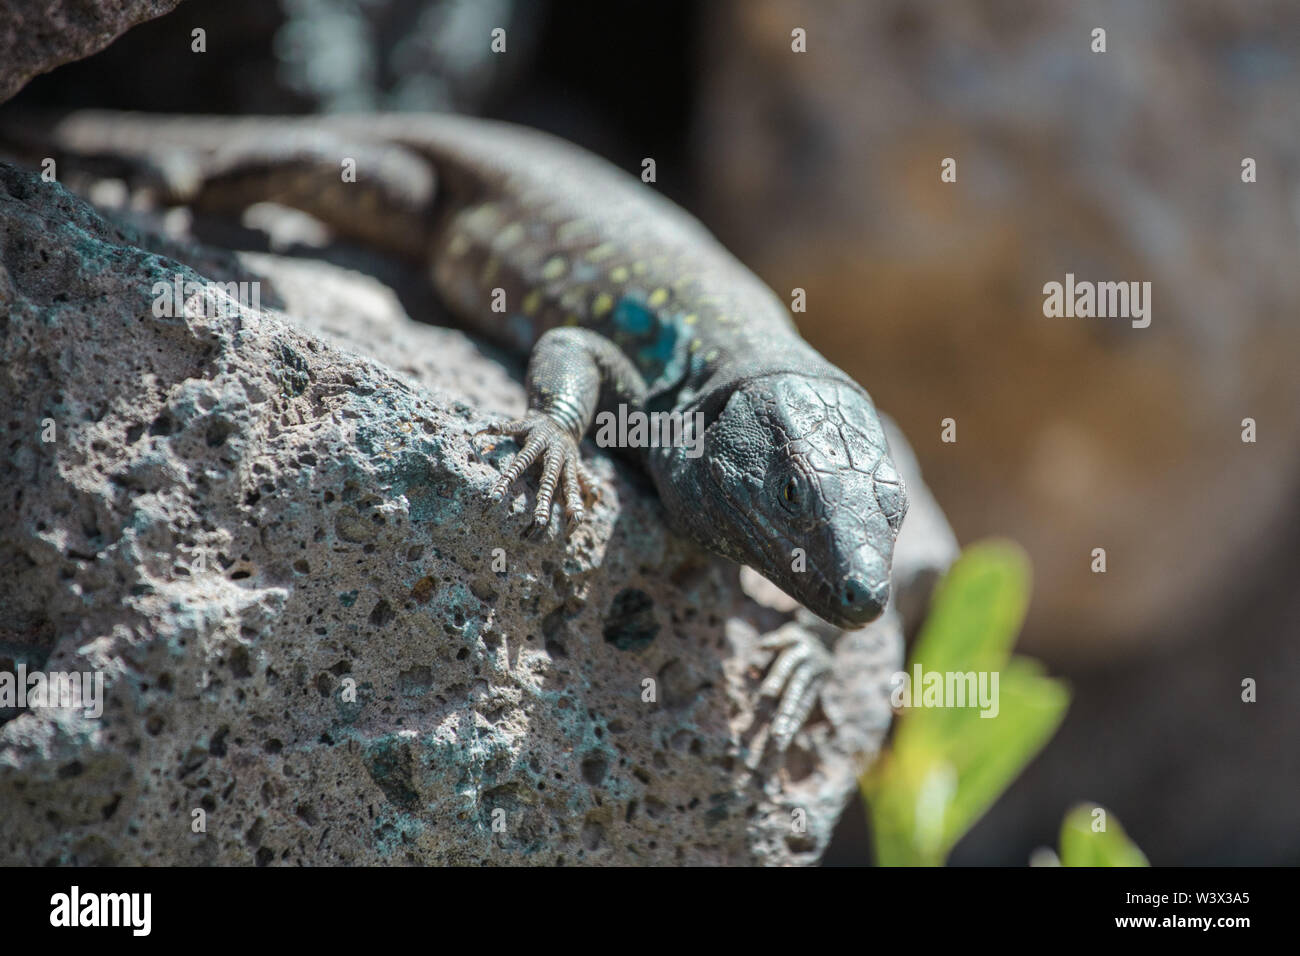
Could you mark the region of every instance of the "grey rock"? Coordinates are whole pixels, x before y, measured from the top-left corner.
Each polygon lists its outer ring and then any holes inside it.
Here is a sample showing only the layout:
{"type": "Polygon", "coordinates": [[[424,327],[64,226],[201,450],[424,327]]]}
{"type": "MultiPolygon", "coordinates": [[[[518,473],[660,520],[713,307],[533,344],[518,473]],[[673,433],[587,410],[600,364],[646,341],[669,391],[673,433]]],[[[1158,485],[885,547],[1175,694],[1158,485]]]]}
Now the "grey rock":
{"type": "Polygon", "coordinates": [[[218,270],[222,259],[106,221],[63,187],[0,164],[0,392],[6,452],[0,467],[0,671],[102,672],[106,695],[99,719],[71,707],[0,711],[0,863],[227,864],[815,863],[890,723],[888,678],[901,665],[902,627],[897,612],[839,639],[824,706],[784,756],[769,754],[751,771],[745,761],[764,714],[753,698],[768,656],[755,642],[792,615],[745,596],[737,569],[666,532],[654,493],[632,467],[587,450],[601,487],[583,528],[521,541],[528,517],[522,488],[507,511],[483,511],[480,501],[508,447],[469,439],[482,415],[525,407],[517,369],[457,331],[411,322],[387,286],[325,263],[246,254],[239,268],[265,279],[283,308],[155,317],[153,283],[204,277],[156,248],[218,270]],[[646,680],[654,680],[655,702],[642,702],[646,680]]]}
{"type": "Polygon", "coordinates": [[[181,0],[118,0],[112,3],[89,3],[70,0],[0,0],[0,102],[6,101],[35,76],[98,51],[135,25],[170,12],[181,0]]]}

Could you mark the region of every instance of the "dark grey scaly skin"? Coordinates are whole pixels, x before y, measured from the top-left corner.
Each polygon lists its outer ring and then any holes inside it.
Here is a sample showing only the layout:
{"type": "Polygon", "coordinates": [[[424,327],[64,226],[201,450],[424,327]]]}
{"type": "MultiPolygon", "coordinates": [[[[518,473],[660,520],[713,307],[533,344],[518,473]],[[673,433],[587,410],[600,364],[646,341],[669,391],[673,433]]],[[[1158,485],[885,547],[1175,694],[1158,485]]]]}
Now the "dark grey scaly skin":
{"type": "MultiPolygon", "coordinates": [[[[522,128],[452,116],[406,115],[288,119],[191,120],[75,115],[63,124],[61,139],[150,156],[165,144],[193,150],[193,164],[160,171],[180,198],[203,205],[234,207],[266,197],[305,209],[346,233],[424,260],[442,300],[463,322],[511,348],[529,352],[527,417],[487,429],[521,439],[522,449],[489,492],[498,501],[536,463],[542,466],[533,524],[547,525],[557,489],[570,520],[582,519],[584,475],[578,448],[598,409],[622,402],[636,409],[704,414],[704,454],[692,459],[684,446],[639,449],[674,529],[711,550],[755,569],[837,627],[857,628],[879,616],[888,599],[893,545],[907,508],[906,493],[868,393],[799,337],[782,302],[691,217],[638,180],[562,140],[522,128]],[[340,156],[358,157],[358,182],[342,183],[336,173],[340,156]],[[505,291],[506,312],[492,311],[494,289],[505,291]]],[[[805,629],[789,626],[765,638],[764,646],[779,652],[760,692],[781,697],[770,735],[783,750],[815,704],[830,657],[805,629]]]]}

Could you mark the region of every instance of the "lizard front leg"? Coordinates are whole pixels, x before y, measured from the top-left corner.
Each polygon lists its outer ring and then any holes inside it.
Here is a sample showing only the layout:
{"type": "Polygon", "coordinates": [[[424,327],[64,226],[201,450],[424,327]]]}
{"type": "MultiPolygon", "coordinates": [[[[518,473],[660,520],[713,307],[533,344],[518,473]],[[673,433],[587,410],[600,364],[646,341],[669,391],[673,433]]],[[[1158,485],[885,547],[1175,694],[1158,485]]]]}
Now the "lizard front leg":
{"type": "Polygon", "coordinates": [[[581,488],[592,484],[581,462],[578,446],[600,405],[619,401],[640,408],[646,393],[644,379],[625,354],[608,339],[591,329],[566,327],[549,330],[538,340],[531,353],[526,379],[529,410],[524,418],[490,425],[477,433],[506,434],[524,440],[519,453],[488,491],[489,502],[501,502],[514,482],[539,460],[543,467],[530,530],[548,525],[556,489],[562,484],[568,521],[571,526],[584,518],[581,488]]]}
{"type": "Polygon", "coordinates": [[[832,658],[827,642],[838,635],[838,629],[803,614],[798,620],[791,621],[760,639],[758,648],[774,653],[757,696],[775,698],[776,708],[770,724],[769,740],[778,752],[785,752],[818,702],[832,668],[832,658]]]}

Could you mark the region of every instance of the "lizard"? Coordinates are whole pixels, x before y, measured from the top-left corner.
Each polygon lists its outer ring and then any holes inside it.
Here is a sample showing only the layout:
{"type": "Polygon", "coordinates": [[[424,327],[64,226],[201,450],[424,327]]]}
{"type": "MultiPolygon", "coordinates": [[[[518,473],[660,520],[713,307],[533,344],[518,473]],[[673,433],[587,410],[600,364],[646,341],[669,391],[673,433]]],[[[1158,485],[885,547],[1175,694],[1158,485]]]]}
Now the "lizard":
{"type": "MultiPolygon", "coordinates": [[[[470,328],[528,357],[525,381],[528,409],[521,419],[492,421],[478,431],[515,438],[520,450],[487,489],[487,503],[500,505],[529,470],[541,471],[529,531],[546,527],[559,503],[571,526],[584,519],[584,490],[592,485],[578,448],[598,410],[619,404],[643,412],[669,412],[702,423],[702,455],[681,442],[634,449],[657,491],[670,528],[708,550],[755,569],[837,629],[862,627],[881,614],[889,600],[892,550],[908,507],[907,494],[870,394],[801,338],[783,302],[693,217],[637,178],[561,139],[525,127],[443,114],[257,118],[160,117],[87,111],[20,132],[72,155],[128,155],[150,168],[169,201],[232,211],[261,199],[307,210],[345,236],[363,239],[421,262],[447,309],[470,328]],[[356,183],[339,176],[345,158],[356,162],[356,183]]],[[[820,638],[799,626],[767,634],[762,646],[777,653],[759,692],[779,699],[770,737],[783,751],[815,706],[831,660],[820,638]]]]}

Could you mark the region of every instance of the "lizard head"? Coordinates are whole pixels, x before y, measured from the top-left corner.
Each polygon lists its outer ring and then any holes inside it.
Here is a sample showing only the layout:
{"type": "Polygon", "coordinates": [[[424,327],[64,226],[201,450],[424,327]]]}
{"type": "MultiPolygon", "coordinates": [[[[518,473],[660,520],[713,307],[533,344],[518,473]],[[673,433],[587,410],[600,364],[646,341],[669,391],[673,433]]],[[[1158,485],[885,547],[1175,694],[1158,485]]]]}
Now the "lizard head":
{"type": "Polygon", "coordinates": [[[890,458],[887,441],[869,396],[851,382],[835,378],[784,372],[757,377],[721,390],[700,404],[704,414],[703,452],[694,460],[675,456],[675,492],[664,496],[679,525],[704,546],[754,568],[828,622],[847,628],[859,627],[879,616],[888,601],[894,543],[907,509],[905,486],[890,458]]]}

